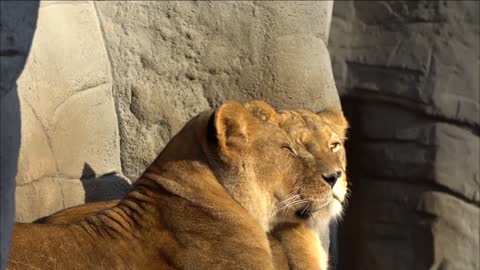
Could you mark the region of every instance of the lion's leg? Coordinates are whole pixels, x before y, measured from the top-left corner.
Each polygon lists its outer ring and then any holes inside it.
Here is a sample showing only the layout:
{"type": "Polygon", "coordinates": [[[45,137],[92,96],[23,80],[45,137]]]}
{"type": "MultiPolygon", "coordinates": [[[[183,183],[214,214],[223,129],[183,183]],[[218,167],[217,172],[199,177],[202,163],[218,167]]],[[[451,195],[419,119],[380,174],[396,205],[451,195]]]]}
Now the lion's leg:
{"type": "Polygon", "coordinates": [[[273,236],[278,240],[288,261],[288,264],[291,270],[328,270],[328,253],[323,248],[318,233],[314,230],[304,224],[286,224],[282,225],[273,232],[273,236]]]}
{"type": "Polygon", "coordinates": [[[269,242],[271,250],[272,250],[272,254],[274,269],[277,270],[290,270],[288,262],[288,257],[287,259],[285,251],[283,248],[279,240],[278,240],[271,235],[268,235],[269,242]]]}

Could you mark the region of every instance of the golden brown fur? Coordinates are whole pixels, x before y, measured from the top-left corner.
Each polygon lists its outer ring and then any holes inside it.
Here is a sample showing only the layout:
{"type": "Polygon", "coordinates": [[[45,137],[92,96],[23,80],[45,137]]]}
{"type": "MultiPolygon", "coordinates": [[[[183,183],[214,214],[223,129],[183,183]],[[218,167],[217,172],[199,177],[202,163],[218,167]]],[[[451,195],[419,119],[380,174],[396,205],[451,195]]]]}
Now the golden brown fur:
{"type": "Polygon", "coordinates": [[[273,269],[271,250],[265,232],[282,223],[274,219],[276,207],[294,193],[309,199],[296,205],[289,205],[285,218],[295,223],[303,219],[295,216],[300,211],[312,207],[329,205],[332,198],[330,187],[322,178],[314,156],[296,157],[282,146],[300,151],[301,145],[289,138],[276,122],[264,121],[255,117],[243,106],[237,103],[226,103],[213,114],[209,112],[201,114],[187,124],[181,132],[176,136],[136,183],[134,189],[116,205],[78,223],[57,225],[15,224],[8,269],[172,269],[273,269]],[[300,194],[313,182],[318,193],[300,194]]]}
{"type": "Polygon", "coordinates": [[[86,217],[95,215],[102,211],[113,207],[117,205],[120,200],[113,200],[109,201],[104,201],[84,204],[67,208],[59,211],[48,216],[36,220],[32,223],[41,224],[65,224],[78,222],[82,221],[86,217]]]}
{"type": "MultiPolygon", "coordinates": [[[[261,102],[250,102],[245,106],[255,115],[262,120],[278,123],[293,140],[302,139],[304,144],[310,148],[310,152],[321,160],[320,164],[326,165],[325,173],[337,168],[345,171],[345,154],[343,147],[334,152],[324,153],[323,149],[328,149],[332,142],[339,142],[343,144],[347,123],[340,111],[324,111],[318,114],[302,111],[284,111],[278,114],[267,105],[261,102]]],[[[326,252],[322,249],[318,235],[313,228],[307,225],[316,221],[309,221],[298,223],[283,223],[270,232],[270,243],[274,260],[275,269],[326,269],[328,260],[326,252]]],[[[52,223],[62,224],[80,221],[87,216],[96,214],[105,209],[115,206],[120,201],[116,201],[92,203],[66,209],[37,221],[37,223],[52,223]]],[[[322,219],[321,224],[328,224],[329,216],[333,217],[340,214],[337,201],[331,206],[316,213],[312,219],[322,219]]],[[[337,193],[336,197],[342,202],[345,198],[346,188],[346,178],[344,174],[333,187],[337,193]]],[[[322,225],[313,224],[318,227],[322,225]]]]}
{"type": "MultiPolygon", "coordinates": [[[[280,127],[286,131],[288,135],[296,141],[299,148],[295,149],[299,157],[306,159],[313,157],[316,162],[317,170],[330,182],[332,193],[326,193],[332,196],[328,203],[323,205],[313,203],[307,206],[305,221],[299,223],[294,220],[284,222],[273,230],[272,234],[279,242],[289,262],[290,269],[328,269],[328,251],[323,249],[318,235],[332,220],[341,216],[347,194],[346,157],[344,146],[348,124],[340,109],[332,109],[320,112],[316,114],[308,111],[281,111],[278,116],[280,127]],[[328,178],[336,174],[336,180],[328,178]]],[[[303,194],[304,199],[316,200],[319,190],[315,186],[315,182],[306,181],[302,184],[298,193],[303,194]]]]}
{"type": "Polygon", "coordinates": [[[340,109],[328,109],[318,113],[314,113],[302,110],[298,111],[286,110],[275,113],[267,106],[263,106],[261,102],[255,101],[250,103],[250,111],[262,119],[276,122],[289,136],[293,141],[289,146],[298,158],[308,162],[313,162],[309,165],[317,168],[311,172],[321,173],[323,177],[332,186],[329,193],[319,187],[314,177],[305,177],[314,181],[305,181],[295,186],[298,190],[285,201],[289,203],[279,203],[278,214],[273,216],[271,220],[272,226],[271,234],[279,243],[289,263],[290,269],[328,269],[328,253],[323,248],[320,242],[319,234],[332,220],[341,216],[343,205],[347,195],[346,158],[344,146],[348,124],[340,109]],[[299,223],[298,217],[299,209],[288,207],[297,203],[302,200],[310,201],[300,212],[302,219],[299,223]],[[323,196],[329,196],[328,200],[318,200],[323,196]],[[297,194],[301,194],[301,198],[294,198],[297,194]]]}

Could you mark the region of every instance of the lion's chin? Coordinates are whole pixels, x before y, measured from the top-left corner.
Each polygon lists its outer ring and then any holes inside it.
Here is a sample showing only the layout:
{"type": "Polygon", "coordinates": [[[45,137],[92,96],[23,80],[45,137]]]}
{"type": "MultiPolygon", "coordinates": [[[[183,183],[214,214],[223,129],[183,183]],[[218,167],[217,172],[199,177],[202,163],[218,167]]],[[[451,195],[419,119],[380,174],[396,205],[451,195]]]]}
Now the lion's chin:
{"type": "Polygon", "coordinates": [[[330,212],[330,217],[334,219],[337,218],[338,218],[342,215],[343,211],[343,206],[339,199],[338,199],[335,197],[334,197],[328,206],[327,205],[329,214],[330,212]]]}

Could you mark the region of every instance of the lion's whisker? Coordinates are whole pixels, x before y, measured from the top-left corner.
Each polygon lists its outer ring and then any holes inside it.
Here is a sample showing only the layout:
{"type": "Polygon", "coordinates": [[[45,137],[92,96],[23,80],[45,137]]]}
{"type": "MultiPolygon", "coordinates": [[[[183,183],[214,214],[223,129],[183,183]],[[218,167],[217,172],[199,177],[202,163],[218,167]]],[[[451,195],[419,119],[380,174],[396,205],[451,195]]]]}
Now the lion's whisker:
{"type": "MultiPolygon", "coordinates": [[[[276,208],[278,208],[282,207],[287,204],[293,200],[295,200],[301,196],[297,194],[295,195],[291,195],[289,194],[286,199],[280,202],[276,205],[276,208]]],[[[290,193],[293,194],[293,193],[294,192],[290,193]]]]}
{"type": "Polygon", "coordinates": [[[280,208],[273,212],[273,216],[274,215],[279,212],[282,211],[282,215],[286,215],[288,209],[294,206],[299,204],[306,203],[310,202],[310,200],[299,199],[299,200],[290,201],[288,204],[280,208]]]}
{"type": "Polygon", "coordinates": [[[279,203],[274,207],[274,211],[276,211],[282,208],[293,200],[294,200],[298,197],[300,196],[298,195],[294,195],[290,197],[286,197],[288,198],[284,200],[279,203]]]}

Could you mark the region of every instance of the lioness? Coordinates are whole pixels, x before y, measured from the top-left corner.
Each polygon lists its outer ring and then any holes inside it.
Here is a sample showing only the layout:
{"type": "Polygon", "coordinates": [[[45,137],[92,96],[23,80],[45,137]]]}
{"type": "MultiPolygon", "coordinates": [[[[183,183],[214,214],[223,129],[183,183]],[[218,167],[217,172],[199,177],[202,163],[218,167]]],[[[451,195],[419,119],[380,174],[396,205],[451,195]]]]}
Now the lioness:
{"type": "MultiPolygon", "coordinates": [[[[274,228],[272,234],[280,243],[287,258],[291,269],[328,269],[328,253],[323,249],[318,237],[321,230],[328,226],[331,220],[341,216],[348,189],[346,174],[346,156],[343,144],[346,138],[346,131],[349,125],[340,109],[324,110],[316,114],[308,111],[281,111],[278,116],[280,127],[286,131],[288,135],[300,145],[305,146],[294,154],[303,159],[309,159],[313,157],[319,167],[318,171],[322,173],[323,178],[332,188],[333,199],[321,206],[309,204],[301,210],[295,209],[290,211],[296,211],[296,216],[302,218],[305,222],[299,222],[295,220],[284,220],[282,224],[274,228]]],[[[315,198],[313,192],[319,192],[315,189],[307,186],[301,187],[297,193],[306,198],[315,198]]]]}
{"type": "MultiPolygon", "coordinates": [[[[344,201],[347,189],[345,170],[346,163],[343,145],[345,138],[345,131],[348,125],[340,110],[329,110],[316,114],[305,111],[283,111],[278,114],[269,106],[262,102],[251,102],[246,104],[246,108],[256,116],[266,121],[278,123],[294,141],[300,142],[301,145],[307,146],[308,154],[313,156],[323,164],[323,174],[325,179],[332,186],[335,199],[325,207],[318,211],[307,204],[306,208],[302,209],[295,215],[306,222],[298,222],[298,219],[286,221],[289,205],[293,205],[301,199],[294,194],[278,206],[272,222],[284,222],[270,232],[275,238],[270,237],[270,243],[274,251],[274,263],[276,269],[327,269],[327,256],[320,244],[315,228],[326,226],[332,217],[340,216],[342,203],[344,201]],[[285,262],[285,254],[289,263],[285,262]]],[[[66,209],[36,221],[40,223],[66,223],[77,222],[88,216],[116,205],[119,200],[107,202],[91,203],[66,209]]],[[[298,156],[306,154],[305,152],[293,153],[298,156]]]]}
{"type": "Polygon", "coordinates": [[[15,224],[8,269],[40,268],[79,269],[273,269],[270,246],[265,232],[270,230],[276,206],[296,194],[303,200],[294,205],[290,205],[284,217],[293,220],[303,218],[305,211],[312,213],[332,202],[331,186],[324,180],[324,176],[313,155],[298,156],[305,146],[293,140],[276,124],[256,118],[242,104],[231,102],[223,105],[214,112],[204,112],[193,119],[172,139],[159,156],[134,185],[134,189],[115,206],[74,224],[51,225],[31,224],[15,224]],[[304,194],[310,187],[316,190],[315,194],[304,194]]]}

